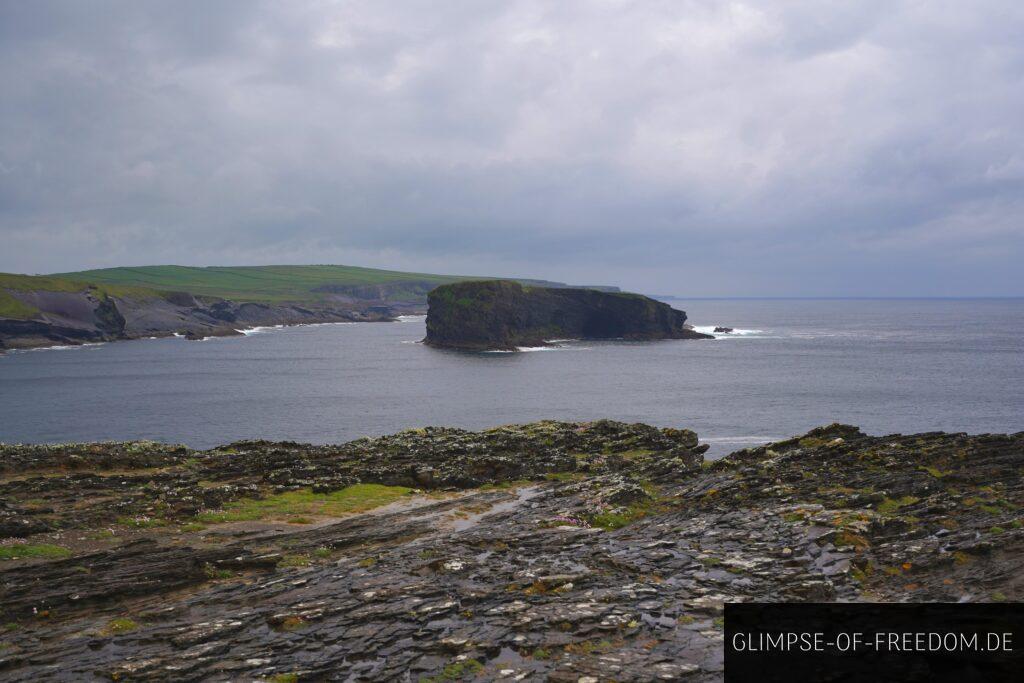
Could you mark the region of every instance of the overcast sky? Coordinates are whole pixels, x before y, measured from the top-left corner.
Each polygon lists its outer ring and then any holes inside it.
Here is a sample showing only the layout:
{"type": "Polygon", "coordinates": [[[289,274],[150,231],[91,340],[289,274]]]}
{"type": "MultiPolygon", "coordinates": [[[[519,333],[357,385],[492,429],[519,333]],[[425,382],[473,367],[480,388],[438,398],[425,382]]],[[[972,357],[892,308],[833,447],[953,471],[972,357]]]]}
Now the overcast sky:
{"type": "Polygon", "coordinates": [[[0,270],[32,273],[139,264],[339,263],[434,272],[530,276],[680,295],[1024,295],[1024,4],[1018,0],[795,2],[380,0],[341,2],[0,0],[0,270]]]}

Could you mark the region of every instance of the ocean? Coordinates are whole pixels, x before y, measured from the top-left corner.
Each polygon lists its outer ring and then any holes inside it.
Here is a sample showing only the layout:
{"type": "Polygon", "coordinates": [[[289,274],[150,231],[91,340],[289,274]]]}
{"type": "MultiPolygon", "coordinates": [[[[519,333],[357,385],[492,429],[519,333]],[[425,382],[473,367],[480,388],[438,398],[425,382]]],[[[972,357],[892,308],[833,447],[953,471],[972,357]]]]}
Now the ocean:
{"type": "Polygon", "coordinates": [[[463,353],[432,349],[417,342],[426,334],[422,315],[392,323],[354,323],[251,330],[244,336],[193,342],[178,338],[129,341],[90,346],[13,352],[0,356],[0,440],[7,443],[147,439],[206,447],[253,438],[331,443],[429,425],[477,428],[543,419],[580,420],[607,418],[694,429],[709,446],[711,457],[805,432],[812,427],[837,421],[854,424],[871,434],[947,431],[976,433],[1024,431],[1024,299],[823,300],[799,299],[696,299],[669,302],[689,314],[689,322],[704,332],[720,324],[737,330],[714,341],[567,341],[519,353],[463,353]]]}

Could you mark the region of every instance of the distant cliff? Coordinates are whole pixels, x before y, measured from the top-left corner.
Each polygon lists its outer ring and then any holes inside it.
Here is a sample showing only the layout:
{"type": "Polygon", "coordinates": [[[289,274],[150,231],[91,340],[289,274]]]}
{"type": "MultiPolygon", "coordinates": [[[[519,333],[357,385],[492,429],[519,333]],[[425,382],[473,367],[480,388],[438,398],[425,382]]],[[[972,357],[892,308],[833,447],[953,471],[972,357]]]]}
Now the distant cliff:
{"type": "Polygon", "coordinates": [[[239,330],[260,326],[331,322],[391,320],[393,314],[390,307],[332,302],[328,300],[308,307],[286,302],[238,302],[216,297],[115,285],[99,285],[58,278],[0,274],[0,350],[58,345],[66,345],[178,334],[191,339],[237,334],[239,330]]]}
{"type": "Polygon", "coordinates": [[[431,346],[467,350],[512,350],[521,346],[539,346],[552,339],[565,338],[651,340],[658,339],[712,339],[685,326],[686,314],[660,302],[638,294],[605,292],[591,289],[525,287],[513,281],[493,280],[455,283],[439,286],[428,294],[427,335],[424,342],[431,346]]]}

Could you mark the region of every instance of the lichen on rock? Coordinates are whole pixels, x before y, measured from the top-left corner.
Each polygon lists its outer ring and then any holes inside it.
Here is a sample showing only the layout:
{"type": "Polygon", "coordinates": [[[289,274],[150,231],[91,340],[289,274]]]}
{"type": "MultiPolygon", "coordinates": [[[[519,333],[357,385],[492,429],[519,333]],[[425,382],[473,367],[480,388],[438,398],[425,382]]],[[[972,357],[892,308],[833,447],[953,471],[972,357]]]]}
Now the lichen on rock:
{"type": "Polygon", "coordinates": [[[722,680],[722,605],[732,601],[998,601],[1024,598],[1018,578],[1024,550],[1024,435],[930,434],[870,436],[850,425],[828,425],[798,437],[736,452],[707,464],[695,432],[610,421],[575,423],[549,421],[477,431],[431,427],[329,446],[247,440],[205,451],[145,442],[0,447],[0,522],[18,537],[0,557],[1,676],[8,681],[37,681],[59,674],[69,680],[459,680],[722,680]]]}

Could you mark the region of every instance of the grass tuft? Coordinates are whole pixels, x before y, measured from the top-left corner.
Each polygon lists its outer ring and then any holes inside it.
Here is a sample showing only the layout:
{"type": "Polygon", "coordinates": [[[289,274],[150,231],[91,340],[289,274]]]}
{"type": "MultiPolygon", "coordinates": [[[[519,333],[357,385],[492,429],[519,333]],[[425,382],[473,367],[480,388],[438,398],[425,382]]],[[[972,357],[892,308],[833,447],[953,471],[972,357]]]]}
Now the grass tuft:
{"type": "Polygon", "coordinates": [[[10,545],[0,546],[0,560],[11,560],[36,558],[57,559],[65,558],[71,555],[71,551],[64,547],[51,544],[34,544],[17,543],[10,545]]]}
{"type": "Polygon", "coordinates": [[[116,635],[131,632],[139,628],[138,624],[130,618],[123,617],[111,620],[104,629],[104,632],[109,635],[116,635]]]}
{"type": "Polygon", "coordinates": [[[242,499],[226,504],[222,510],[201,513],[196,517],[199,522],[214,523],[266,520],[282,520],[297,523],[310,523],[309,516],[328,516],[333,517],[362,512],[391,503],[410,493],[412,489],[404,487],[369,484],[357,484],[341,490],[323,494],[314,493],[309,489],[287,492],[260,499],[242,499]]]}
{"type": "Polygon", "coordinates": [[[904,507],[917,503],[919,499],[913,496],[904,496],[897,499],[887,498],[877,504],[876,511],[881,514],[886,515],[894,514],[904,507]]]}

